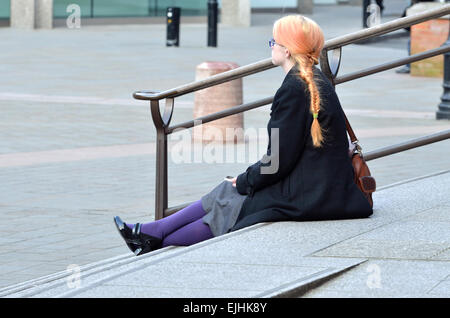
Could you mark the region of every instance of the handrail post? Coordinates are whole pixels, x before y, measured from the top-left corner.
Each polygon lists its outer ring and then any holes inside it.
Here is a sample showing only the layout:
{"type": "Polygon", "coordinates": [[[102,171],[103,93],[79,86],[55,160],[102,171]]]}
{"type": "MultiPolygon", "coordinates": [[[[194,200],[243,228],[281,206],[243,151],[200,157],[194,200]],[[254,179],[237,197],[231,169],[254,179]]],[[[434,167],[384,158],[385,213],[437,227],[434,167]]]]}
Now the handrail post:
{"type": "Polygon", "coordinates": [[[320,63],[321,70],[328,79],[329,79],[333,86],[335,86],[335,79],[339,70],[342,54],[342,46],[331,50],[332,54],[332,58],[330,62],[328,55],[328,49],[324,48],[321,52],[319,61],[320,63]]]}
{"type": "Polygon", "coordinates": [[[168,181],[167,156],[168,152],[167,149],[167,135],[162,127],[157,129],[156,144],[156,173],[155,186],[156,184],[155,193],[155,220],[163,219],[164,215],[164,211],[168,208],[168,181]]]}
{"type": "Polygon", "coordinates": [[[150,108],[152,116],[156,129],[156,153],[155,200],[155,220],[161,219],[165,216],[164,213],[168,206],[168,152],[167,129],[170,123],[171,118],[172,118],[174,102],[173,98],[168,98],[166,101],[165,110],[163,116],[161,117],[159,106],[159,100],[150,101],[150,108]]]}

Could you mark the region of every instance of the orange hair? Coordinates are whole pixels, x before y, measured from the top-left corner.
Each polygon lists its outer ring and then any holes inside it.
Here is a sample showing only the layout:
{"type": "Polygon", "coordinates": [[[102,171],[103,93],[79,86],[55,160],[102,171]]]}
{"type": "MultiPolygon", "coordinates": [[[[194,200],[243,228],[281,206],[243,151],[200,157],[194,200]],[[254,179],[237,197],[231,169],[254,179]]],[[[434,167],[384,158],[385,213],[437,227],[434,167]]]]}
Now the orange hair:
{"type": "Polygon", "coordinates": [[[322,30],[317,23],[310,19],[301,15],[289,15],[279,19],[274,23],[273,32],[273,37],[276,42],[288,49],[294,62],[298,65],[299,75],[306,83],[310,94],[310,111],[313,116],[313,120],[311,128],[311,135],[314,147],[321,147],[324,139],[322,129],[317,118],[320,108],[321,98],[316,84],[314,80],[313,65],[318,64],[318,60],[324,44],[324,38],[322,30]]]}

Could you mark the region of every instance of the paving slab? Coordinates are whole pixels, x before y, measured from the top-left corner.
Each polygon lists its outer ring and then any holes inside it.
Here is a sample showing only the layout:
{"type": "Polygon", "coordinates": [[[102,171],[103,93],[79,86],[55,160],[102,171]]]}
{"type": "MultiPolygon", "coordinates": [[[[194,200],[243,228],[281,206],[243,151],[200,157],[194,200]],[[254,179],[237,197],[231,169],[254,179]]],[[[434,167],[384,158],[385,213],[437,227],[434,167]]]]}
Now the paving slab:
{"type": "Polygon", "coordinates": [[[450,290],[447,278],[450,273],[448,262],[405,260],[370,259],[369,261],[329,281],[317,288],[309,291],[301,296],[307,298],[319,298],[323,297],[340,298],[404,298],[448,298],[450,295],[450,290]]]}

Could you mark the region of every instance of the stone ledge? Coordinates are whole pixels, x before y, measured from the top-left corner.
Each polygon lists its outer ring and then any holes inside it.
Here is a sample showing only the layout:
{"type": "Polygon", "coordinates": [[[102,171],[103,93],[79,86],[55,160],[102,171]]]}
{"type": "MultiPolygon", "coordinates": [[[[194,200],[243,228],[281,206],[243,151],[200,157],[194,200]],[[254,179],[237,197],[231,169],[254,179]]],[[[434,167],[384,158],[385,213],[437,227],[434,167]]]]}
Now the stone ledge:
{"type": "Polygon", "coordinates": [[[124,255],[81,267],[80,288],[71,289],[67,283],[70,273],[64,272],[2,289],[0,293],[2,297],[188,297],[258,297],[321,297],[328,295],[338,295],[342,289],[342,296],[381,297],[392,297],[449,296],[448,250],[450,246],[449,217],[445,210],[450,210],[449,192],[450,186],[450,170],[385,187],[374,194],[375,209],[372,217],[365,219],[311,222],[285,222],[263,223],[187,247],[170,247],[138,257],[124,255]],[[371,286],[370,276],[374,268],[380,270],[382,288],[371,286]]]}

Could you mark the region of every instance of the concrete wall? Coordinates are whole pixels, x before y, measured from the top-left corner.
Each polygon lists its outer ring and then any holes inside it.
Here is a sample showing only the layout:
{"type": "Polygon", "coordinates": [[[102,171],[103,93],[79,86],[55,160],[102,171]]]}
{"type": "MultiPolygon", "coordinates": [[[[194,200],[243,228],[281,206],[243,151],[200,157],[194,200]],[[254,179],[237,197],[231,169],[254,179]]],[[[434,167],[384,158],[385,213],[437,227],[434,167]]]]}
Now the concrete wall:
{"type": "Polygon", "coordinates": [[[221,15],[220,19],[221,23],[226,25],[241,26],[250,26],[251,22],[251,5],[250,0],[222,0],[221,5],[221,15]]]}
{"type": "MultiPolygon", "coordinates": [[[[254,8],[269,8],[290,7],[296,7],[297,5],[297,0],[285,0],[281,1],[267,0],[251,0],[251,7],[254,8]]],[[[312,0],[314,4],[335,4],[338,2],[342,2],[344,1],[332,0],[312,0]]],[[[228,0],[221,0],[222,2],[228,0]]]]}
{"type": "Polygon", "coordinates": [[[243,26],[250,26],[251,22],[251,8],[279,8],[280,6],[290,8],[297,8],[299,13],[309,14],[313,13],[314,4],[336,4],[336,0],[286,0],[281,3],[273,0],[222,0],[218,3],[221,9],[221,23],[226,25],[243,26]]]}
{"type": "Polygon", "coordinates": [[[53,0],[15,0],[11,2],[11,7],[10,26],[13,28],[32,29],[39,28],[53,28],[53,0]]]}
{"type": "Polygon", "coordinates": [[[35,28],[40,28],[51,29],[53,26],[53,0],[35,0],[35,28]]]}

